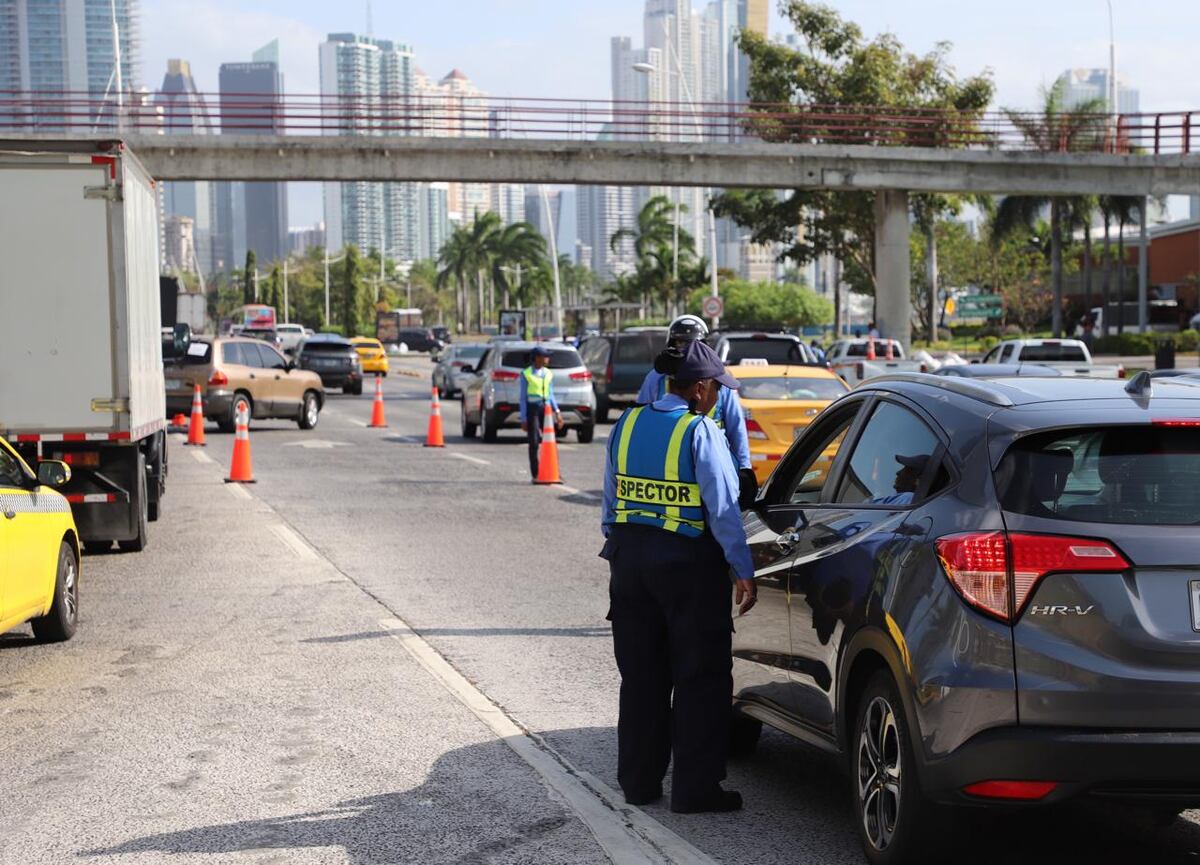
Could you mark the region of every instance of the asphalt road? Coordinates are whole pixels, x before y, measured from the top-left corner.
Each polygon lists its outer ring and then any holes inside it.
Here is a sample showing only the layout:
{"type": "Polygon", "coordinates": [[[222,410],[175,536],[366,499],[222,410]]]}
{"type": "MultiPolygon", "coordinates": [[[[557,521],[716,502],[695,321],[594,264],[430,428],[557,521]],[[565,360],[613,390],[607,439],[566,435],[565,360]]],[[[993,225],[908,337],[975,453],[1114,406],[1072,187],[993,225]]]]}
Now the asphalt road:
{"type": "MultiPolygon", "coordinates": [[[[428,362],[413,359],[397,365],[421,377],[391,376],[385,383],[388,430],[368,429],[372,398],[332,395],[317,430],[305,433],[285,422],[255,422],[251,430],[256,486],[224,485],[233,437],[211,433],[201,454],[172,443],[168,499],[145,554],[90,557],[84,563],[81,632],[69,645],[38,647],[20,630],[0,640],[0,862],[273,862],[284,863],[500,862],[861,863],[840,767],[769,731],[755,756],[731,765],[728,786],[744,792],[748,807],[737,815],[678,816],[659,805],[630,810],[615,793],[616,676],[607,621],[607,567],[597,558],[599,493],[605,426],[591,446],[568,439],[560,451],[565,487],[530,486],[523,440],[515,430],[493,445],[460,439],[457,403],[444,403],[447,449],[421,447],[428,418],[428,362]]],[[[954,814],[945,827],[960,860],[975,863],[1194,863],[1200,854],[1200,825],[1183,819],[1162,830],[1134,812],[1090,806],[1041,814],[954,814]]]]}

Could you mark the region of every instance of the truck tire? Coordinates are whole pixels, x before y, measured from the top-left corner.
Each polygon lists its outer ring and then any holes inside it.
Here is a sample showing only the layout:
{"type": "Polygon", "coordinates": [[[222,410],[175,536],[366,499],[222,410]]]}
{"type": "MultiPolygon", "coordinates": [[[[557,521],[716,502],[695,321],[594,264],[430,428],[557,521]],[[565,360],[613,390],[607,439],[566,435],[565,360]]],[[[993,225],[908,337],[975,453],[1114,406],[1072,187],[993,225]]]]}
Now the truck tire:
{"type": "Polygon", "coordinates": [[[79,570],[76,552],[72,544],[65,539],[60,546],[53,604],[47,614],[31,620],[34,637],[40,643],[62,642],[70,639],[75,634],[78,618],[79,596],[78,578],[79,570]]]}
{"type": "Polygon", "coordinates": [[[123,552],[140,552],[146,548],[148,541],[147,525],[148,521],[148,508],[145,465],[145,456],[139,452],[137,459],[137,470],[138,480],[136,500],[130,504],[137,509],[137,534],[131,540],[118,540],[118,548],[123,552]]]}

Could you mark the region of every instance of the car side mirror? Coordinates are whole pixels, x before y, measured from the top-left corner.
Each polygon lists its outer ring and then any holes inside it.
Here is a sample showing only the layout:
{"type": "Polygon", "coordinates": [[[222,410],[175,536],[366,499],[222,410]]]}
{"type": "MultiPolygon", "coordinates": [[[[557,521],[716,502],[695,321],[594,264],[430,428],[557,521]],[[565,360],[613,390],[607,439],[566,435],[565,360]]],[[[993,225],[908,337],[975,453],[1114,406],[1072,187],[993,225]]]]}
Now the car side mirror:
{"type": "Polygon", "coordinates": [[[287,360],[284,366],[284,370],[287,372],[290,372],[296,369],[297,366],[295,360],[287,360]]]}
{"type": "Polygon", "coordinates": [[[42,485],[57,489],[67,484],[71,478],[71,469],[66,463],[54,460],[48,460],[37,463],[37,481],[42,485]]]}
{"type": "Polygon", "coordinates": [[[189,324],[185,323],[176,323],[172,329],[172,340],[174,355],[179,356],[185,355],[191,342],[191,329],[189,324]]]}

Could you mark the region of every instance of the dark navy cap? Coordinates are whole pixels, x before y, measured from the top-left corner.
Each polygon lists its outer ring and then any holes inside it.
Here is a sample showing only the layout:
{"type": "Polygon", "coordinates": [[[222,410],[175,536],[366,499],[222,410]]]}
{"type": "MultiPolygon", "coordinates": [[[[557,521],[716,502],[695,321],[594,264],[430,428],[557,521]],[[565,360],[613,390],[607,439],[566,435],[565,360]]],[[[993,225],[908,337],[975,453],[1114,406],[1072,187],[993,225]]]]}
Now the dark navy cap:
{"type": "Polygon", "coordinates": [[[715,351],[703,341],[698,340],[687,343],[682,349],[683,358],[673,376],[679,381],[687,383],[698,381],[702,379],[714,379],[733,391],[740,388],[740,381],[728,372],[725,365],[715,351]]]}
{"type": "Polygon", "coordinates": [[[538,357],[536,356],[548,357],[552,356],[550,350],[541,345],[535,345],[531,352],[531,357],[538,357]]]}

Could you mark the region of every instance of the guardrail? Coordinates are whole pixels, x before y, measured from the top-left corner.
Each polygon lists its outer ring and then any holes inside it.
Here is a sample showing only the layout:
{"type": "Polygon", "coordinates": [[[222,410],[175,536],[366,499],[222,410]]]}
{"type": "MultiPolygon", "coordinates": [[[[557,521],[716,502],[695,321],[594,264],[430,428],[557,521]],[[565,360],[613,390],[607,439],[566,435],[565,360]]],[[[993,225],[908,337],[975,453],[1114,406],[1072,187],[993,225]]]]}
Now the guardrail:
{"type": "Polygon", "coordinates": [[[1066,114],[1050,117],[1034,112],[966,112],[922,108],[764,104],[652,102],[503,98],[480,96],[267,95],[254,93],[130,94],[119,108],[112,96],[102,99],[82,92],[0,91],[0,132],[120,133],[180,133],[454,137],[518,139],[715,142],[751,139],[778,142],[1025,151],[1166,155],[1200,153],[1200,111],[1145,114],[1066,114]]]}

